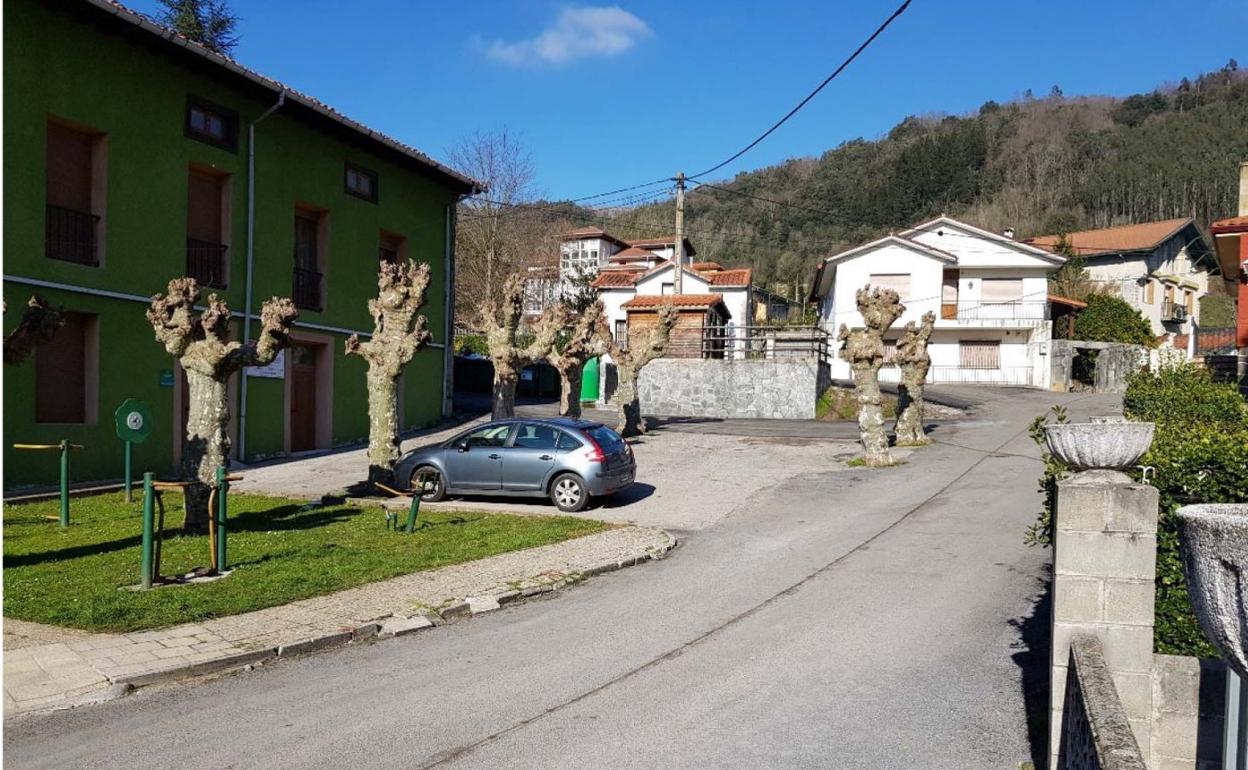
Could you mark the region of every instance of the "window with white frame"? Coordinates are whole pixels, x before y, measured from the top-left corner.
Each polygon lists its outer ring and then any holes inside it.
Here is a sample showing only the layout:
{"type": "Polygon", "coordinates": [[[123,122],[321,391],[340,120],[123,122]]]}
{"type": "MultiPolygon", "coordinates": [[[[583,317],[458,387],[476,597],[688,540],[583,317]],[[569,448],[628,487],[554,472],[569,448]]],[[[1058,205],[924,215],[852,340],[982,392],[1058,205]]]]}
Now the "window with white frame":
{"type": "Polygon", "coordinates": [[[981,299],[984,304],[995,304],[1019,302],[1023,299],[1023,278],[984,278],[981,282],[981,299]]]}
{"type": "Polygon", "coordinates": [[[897,292],[901,301],[905,302],[910,299],[911,274],[889,273],[887,274],[870,274],[869,279],[869,285],[874,288],[889,289],[897,292]]]}

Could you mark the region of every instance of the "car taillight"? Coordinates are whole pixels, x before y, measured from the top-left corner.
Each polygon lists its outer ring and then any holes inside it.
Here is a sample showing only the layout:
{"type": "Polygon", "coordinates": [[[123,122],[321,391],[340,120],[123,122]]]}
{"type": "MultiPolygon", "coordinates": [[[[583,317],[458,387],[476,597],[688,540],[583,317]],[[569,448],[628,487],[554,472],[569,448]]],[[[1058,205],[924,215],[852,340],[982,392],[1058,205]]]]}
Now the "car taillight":
{"type": "Polygon", "coordinates": [[[601,447],[591,434],[587,432],[583,434],[589,442],[589,447],[586,453],[586,459],[590,462],[601,463],[605,462],[606,458],[601,447]]]}

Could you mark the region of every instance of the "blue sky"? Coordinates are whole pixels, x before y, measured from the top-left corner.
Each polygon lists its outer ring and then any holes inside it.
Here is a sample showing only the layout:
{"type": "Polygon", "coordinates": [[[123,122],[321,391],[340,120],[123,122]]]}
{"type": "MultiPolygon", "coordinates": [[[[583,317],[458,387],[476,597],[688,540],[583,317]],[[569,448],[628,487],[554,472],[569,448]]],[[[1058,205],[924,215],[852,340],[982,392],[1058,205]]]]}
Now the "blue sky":
{"type": "MultiPolygon", "coordinates": [[[[416,0],[233,2],[243,21],[236,57],[251,67],[322,99],[350,116],[442,159],[466,134],[507,126],[529,147],[538,171],[538,188],[550,198],[579,197],[684,171],[697,172],[729,156],[778,118],[825,76],[898,5],[899,0],[852,0],[741,2],[647,0],[576,4],[535,0],[435,4],[416,0]]],[[[1042,96],[1056,83],[1068,94],[1128,94],[1219,67],[1235,56],[1248,67],[1248,0],[913,0],[911,6],[874,45],[797,116],[760,146],[719,174],[725,175],[823,151],[853,137],[878,137],[906,115],[973,110],[987,99],[1008,100],[1030,88],[1042,96]]],[[[134,7],[150,13],[156,1],[144,0],[134,7]]]]}

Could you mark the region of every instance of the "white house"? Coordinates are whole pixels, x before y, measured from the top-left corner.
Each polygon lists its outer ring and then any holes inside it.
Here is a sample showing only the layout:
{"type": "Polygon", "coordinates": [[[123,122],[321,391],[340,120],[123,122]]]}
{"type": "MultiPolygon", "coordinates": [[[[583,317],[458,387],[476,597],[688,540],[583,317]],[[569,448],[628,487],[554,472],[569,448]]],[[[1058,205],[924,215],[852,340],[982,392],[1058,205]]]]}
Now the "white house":
{"type": "MultiPolygon", "coordinates": [[[[1154,334],[1190,332],[1192,319],[1199,325],[1200,299],[1208,292],[1211,271],[1217,269],[1216,255],[1206,238],[1190,217],[1069,233],[1064,236],[1065,245],[1081,257],[1090,276],[1105,285],[1142,313],[1150,322],[1154,334]]],[[[1033,245],[1056,250],[1063,244],[1063,236],[1049,235],[1026,240],[1033,245]]]]}
{"type": "MultiPolygon", "coordinates": [[[[856,307],[856,291],[867,285],[895,289],[907,309],[886,335],[886,361],[907,321],[919,322],[925,311],[937,316],[929,347],[932,364],[927,381],[935,383],[973,383],[1023,385],[1048,388],[1050,376],[1048,350],[1051,337],[1046,274],[1063,263],[1065,258],[1040,248],[944,216],[824,259],[816,271],[810,300],[819,302],[819,325],[834,336],[842,325],[862,329],[863,320],[856,307]]],[[[832,378],[848,379],[851,375],[849,364],[834,356],[830,362],[832,378]]],[[[881,381],[898,381],[899,369],[888,364],[880,373],[881,381]]]]}

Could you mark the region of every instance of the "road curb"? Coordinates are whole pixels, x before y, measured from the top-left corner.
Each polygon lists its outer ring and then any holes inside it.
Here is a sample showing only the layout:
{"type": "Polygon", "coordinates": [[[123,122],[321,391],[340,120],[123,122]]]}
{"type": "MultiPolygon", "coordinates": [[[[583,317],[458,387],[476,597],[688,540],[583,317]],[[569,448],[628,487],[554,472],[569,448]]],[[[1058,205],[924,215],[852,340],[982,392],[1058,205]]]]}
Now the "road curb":
{"type": "Polygon", "coordinates": [[[675,536],[667,532],[668,542],[660,548],[647,548],[645,553],[603,562],[577,572],[564,574],[549,582],[518,589],[512,588],[495,593],[471,596],[442,608],[409,616],[393,615],[321,635],[262,649],[231,654],[220,658],[133,675],[107,678],[112,685],[112,697],[119,697],[137,688],[249,667],[273,659],[283,659],[330,649],[350,644],[384,640],[451,623],[477,615],[495,611],[533,596],[543,595],[581,582],[590,577],[665,558],[680,543],[675,536]]]}

